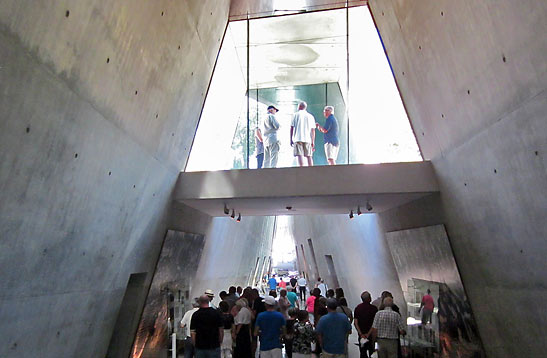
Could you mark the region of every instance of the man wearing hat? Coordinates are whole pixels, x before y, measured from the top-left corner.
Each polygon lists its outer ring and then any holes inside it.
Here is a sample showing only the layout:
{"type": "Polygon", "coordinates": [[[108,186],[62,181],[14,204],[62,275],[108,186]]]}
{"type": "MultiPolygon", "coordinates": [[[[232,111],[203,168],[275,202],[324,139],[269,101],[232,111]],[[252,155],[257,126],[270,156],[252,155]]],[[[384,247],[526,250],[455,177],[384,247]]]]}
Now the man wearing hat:
{"type": "Polygon", "coordinates": [[[209,299],[210,300],[210,304],[209,304],[211,308],[217,309],[217,308],[212,302],[215,296],[213,291],[211,289],[207,289],[204,293],[209,299]]]}
{"type": "Polygon", "coordinates": [[[279,141],[277,137],[277,132],[280,126],[275,116],[278,110],[275,106],[271,105],[267,108],[268,115],[264,123],[264,133],[263,137],[264,143],[264,161],[263,168],[274,168],[277,166],[278,156],[280,145],[279,141]]]}
{"type": "Polygon", "coordinates": [[[254,335],[260,337],[260,358],[282,358],[282,346],[280,338],[285,335],[286,325],[286,321],[282,314],[275,310],[276,301],[274,297],[270,296],[264,297],[264,303],[266,307],[266,311],[260,313],[257,317],[255,324],[255,328],[254,335]]]}

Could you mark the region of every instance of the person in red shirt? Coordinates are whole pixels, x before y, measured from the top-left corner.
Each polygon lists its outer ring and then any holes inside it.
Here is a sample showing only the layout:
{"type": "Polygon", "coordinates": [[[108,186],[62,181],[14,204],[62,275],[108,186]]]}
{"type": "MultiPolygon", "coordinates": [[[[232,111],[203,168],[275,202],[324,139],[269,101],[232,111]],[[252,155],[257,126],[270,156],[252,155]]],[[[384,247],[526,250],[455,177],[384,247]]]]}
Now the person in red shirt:
{"type": "Polygon", "coordinates": [[[429,294],[432,292],[428,288],[427,293],[427,294],[423,296],[420,307],[420,309],[422,312],[422,325],[426,325],[426,324],[431,322],[432,314],[433,310],[435,306],[433,297],[429,294]]]}

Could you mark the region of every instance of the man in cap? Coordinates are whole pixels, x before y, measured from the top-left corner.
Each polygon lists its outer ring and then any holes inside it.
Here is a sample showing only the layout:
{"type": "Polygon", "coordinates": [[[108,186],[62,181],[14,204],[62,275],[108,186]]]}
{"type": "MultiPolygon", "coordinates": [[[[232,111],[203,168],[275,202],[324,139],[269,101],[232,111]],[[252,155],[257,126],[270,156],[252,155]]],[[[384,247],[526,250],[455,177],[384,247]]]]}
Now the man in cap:
{"type": "Polygon", "coordinates": [[[342,358],[346,357],[346,347],[347,337],[351,332],[351,325],[346,315],[343,313],[336,312],[338,305],[337,299],[332,298],[327,299],[327,309],[328,313],[320,318],[316,328],[316,330],[318,341],[323,351],[321,357],[324,358],[342,358]]]}
{"type": "Polygon", "coordinates": [[[303,166],[303,157],[306,157],[308,166],[313,166],[313,154],[315,143],[315,130],[316,126],[314,116],[306,111],[307,106],[306,102],[303,101],[299,103],[298,110],[294,115],[291,124],[290,134],[291,136],[290,142],[292,147],[294,145],[294,156],[297,157],[299,166],[303,166]]]}
{"type": "Polygon", "coordinates": [[[263,136],[264,144],[264,168],[275,168],[277,164],[278,160],[278,155],[280,147],[279,141],[277,137],[277,132],[280,126],[276,118],[276,114],[278,110],[275,106],[271,105],[267,108],[268,115],[264,122],[264,132],[263,136]]]}
{"type": "Polygon", "coordinates": [[[274,297],[270,296],[265,296],[264,301],[267,310],[258,315],[255,324],[254,336],[260,336],[260,358],[282,358],[282,351],[281,336],[286,334],[286,321],[282,314],[275,309],[276,301],[274,297]]]}
{"type": "Polygon", "coordinates": [[[208,295],[203,295],[198,298],[199,309],[193,313],[190,325],[191,336],[195,349],[195,358],[221,358],[220,346],[223,340],[224,328],[222,317],[219,311],[209,306],[210,301],[208,295]]]}
{"type": "Polygon", "coordinates": [[[213,291],[211,289],[207,289],[204,293],[204,295],[208,297],[210,302],[209,305],[211,308],[216,309],[218,308],[212,303],[212,302],[215,296],[213,291]]]}
{"type": "Polygon", "coordinates": [[[324,148],[326,157],[329,165],[335,165],[339,150],[339,129],[338,122],[334,115],[334,106],[325,106],[323,113],[326,119],[324,128],[318,122],[316,125],[317,129],[324,134],[324,148]]]}

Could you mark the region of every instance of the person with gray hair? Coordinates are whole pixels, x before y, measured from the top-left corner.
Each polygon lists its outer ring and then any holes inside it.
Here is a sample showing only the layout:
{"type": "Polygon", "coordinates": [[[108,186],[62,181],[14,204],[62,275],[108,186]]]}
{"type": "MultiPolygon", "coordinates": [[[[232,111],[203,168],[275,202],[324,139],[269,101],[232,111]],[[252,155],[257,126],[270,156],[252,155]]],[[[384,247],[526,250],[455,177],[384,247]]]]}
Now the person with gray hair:
{"type": "Polygon", "coordinates": [[[403,321],[401,315],[392,310],[393,304],[393,298],[388,296],[383,301],[384,309],[376,313],[371,330],[372,339],[377,339],[378,345],[378,358],[397,358],[399,342],[399,334],[405,335],[406,333],[403,321]]]}
{"type": "Polygon", "coordinates": [[[339,127],[338,122],[334,115],[334,106],[325,106],[323,113],[326,119],[324,127],[317,123],[316,124],[317,129],[324,134],[324,148],[326,157],[329,165],[335,165],[339,150],[339,127]]]}
{"type": "Polygon", "coordinates": [[[294,156],[297,157],[299,166],[303,166],[303,157],[306,157],[308,166],[313,166],[313,152],[315,149],[315,118],[306,110],[307,106],[306,102],[303,101],[299,103],[298,110],[294,115],[291,123],[290,134],[290,142],[294,149],[294,156]]]}

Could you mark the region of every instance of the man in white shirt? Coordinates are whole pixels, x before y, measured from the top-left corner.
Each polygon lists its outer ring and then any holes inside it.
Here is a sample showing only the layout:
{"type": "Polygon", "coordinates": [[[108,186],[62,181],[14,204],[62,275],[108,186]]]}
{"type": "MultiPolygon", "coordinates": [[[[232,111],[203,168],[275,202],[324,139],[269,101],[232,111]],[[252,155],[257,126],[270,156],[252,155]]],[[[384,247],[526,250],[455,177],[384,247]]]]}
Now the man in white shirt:
{"type": "Polygon", "coordinates": [[[294,156],[297,157],[299,166],[303,166],[303,157],[306,157],[308,166],[313,166],[313,154],[315,143],[315,126],[316,128],[315,118],[310,113],[306,111],[307,106],[306,102],[299,102],[298,111],[294,115],[291,124],[290,132],[291,136],[290,144],[294,147],[294,156]]]}
{"type": "Polygon", "coordinates": [[[194,348],[191,337],[190,326],[191,320],[193,313],[199,309],[199,304],[196,297],[192,304],[193,308],[187,311],[184,315],[180,323],[181,328],[184,329],[185,338],[184,345],[184,358],[192,358],[194,355],[194,348]]]}
{"type": "Polygon", "coordinates": [[[306,292],[307,286],[306,288],[307,282],[306,280],[303,276],[299,278],[297,282],[299,287],[300,299],[301,301],[305,301],[306,297],[306,292]]]}

